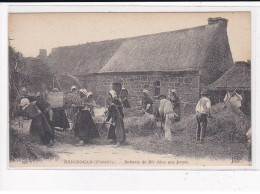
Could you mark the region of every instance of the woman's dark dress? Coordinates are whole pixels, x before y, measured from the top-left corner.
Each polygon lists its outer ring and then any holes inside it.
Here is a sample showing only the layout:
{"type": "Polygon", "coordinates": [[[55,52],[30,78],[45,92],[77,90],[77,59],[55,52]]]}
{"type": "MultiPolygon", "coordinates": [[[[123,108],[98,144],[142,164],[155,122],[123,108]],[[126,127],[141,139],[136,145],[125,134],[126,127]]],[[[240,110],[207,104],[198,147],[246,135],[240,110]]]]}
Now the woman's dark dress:
{"type": "Polygon", "coordinates": [[[108,135],[108,139],[113,139],[111,140],[122,142],[126,140],[125,128],[124,127],[123,117],[124,117],[122,104],[119,99],[114,98],[116,99],[111,99],[111,100],[113,104],[108,107],[108,116],[106,120],[107,123],[111,118],[111,122],[108,135]]]}
{"type": "Polygon", "coordinates": [[[54,140],[55,136],[54,129],[50,120],[50,118],[48,112],[45,110],[48,109],[50,106],[50,104],[44,100],[42,99],[36,101],[36,106],[40,109],[41,113],[39,115],[32,119],[29,132],[34,136],[35,136],[39,137],[41,142],[46,145],[50,143],[50,140],[54,140]]]}
{"type": "Polygon", "coordinates": [[[69,128],[70,128],[69,122],[67,117],[65,113],[65,110],[62,108],[54,108],[52,109],[53,111],[53,126],[55,127],[59,127],[64,129],[69,128]]]}
{"type": "Polygon", "coordinates": [[[131,108],[130,104],[127,98],[124,98],[120,101],[122,101],[122,104],[124,108],[131,108]]]}
{"type": "MultiPolygon", "coordinates": [[[[78,109],[75,120],[75,129],[74,127],[75,132],[75,136],[82,140],[86,143],[90,140],[99,137],[99,132],[89,111],[90,110],[85,110],[84,111],[83,106],[79,106],[78,109]]],[[[82,104],[84,103],[84,98],[82,101],[81,105],[82,104]]]]}

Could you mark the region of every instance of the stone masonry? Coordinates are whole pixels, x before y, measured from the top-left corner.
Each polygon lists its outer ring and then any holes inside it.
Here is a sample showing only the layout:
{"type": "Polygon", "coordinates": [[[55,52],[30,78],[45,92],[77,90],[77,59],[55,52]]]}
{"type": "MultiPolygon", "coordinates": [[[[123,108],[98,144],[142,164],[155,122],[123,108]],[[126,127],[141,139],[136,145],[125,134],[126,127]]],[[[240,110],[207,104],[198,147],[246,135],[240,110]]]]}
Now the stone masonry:
{"type": "Polygon", "coordinates": [[[181,101],[181,109],[183,113],[194,113],[194,109],[199,98],[199,79],[198,72],[194,70],[194,71],[165,72],[138,72],[116,73],[109,73],[91,74],[84,76],[79,77],[80,82],[85,86],[88,91],[92,91],[100,105],[104,105],[105,99],[108,93],[111,88],[113,83],[121,83],[123,87],[127,89],[129,93],[129,100],[132,107],[137,107],[141,105],[142,93],[144,89],[148,90],[154,98],[154,102],[158,105],[158,98],[155,94],[155,82],[160,82],[160,94],[167,95],[169,89],[176,88],[181,101]]]}

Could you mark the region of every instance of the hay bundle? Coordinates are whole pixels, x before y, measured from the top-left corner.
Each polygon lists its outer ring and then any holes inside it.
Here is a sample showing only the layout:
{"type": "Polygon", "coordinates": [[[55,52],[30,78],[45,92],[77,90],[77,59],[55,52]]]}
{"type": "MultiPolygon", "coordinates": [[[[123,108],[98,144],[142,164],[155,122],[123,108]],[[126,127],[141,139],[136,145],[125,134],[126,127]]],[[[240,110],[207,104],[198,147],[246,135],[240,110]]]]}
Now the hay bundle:
{"type": "Polygon", "coordinates": [[[146,114],[144,114],[140,116],[134,116],[128,117],[124,119],[125,124],[125,128],[128,129],[129,132],[134,134],[141,135],[145,136],[150,134],[153,133],[153,132],[156,127],[156,120],[154,116],[155,115],[146,114]]]}
{"type": "MultiPolygon", "coordinates": [[[[232,140],[240,142],[246,141],[246,133],[249,128],[251,124],[250,119],[241,112],[240,109],[230,106],[225,107],[223,110],[224,104],[220,103],[212,107],[212,118],[208,119],[208,129],[206,134],[209,140],[213,141],[217,141],[226,142],[232,140]]],[[[180,122],[175,125],[178,130],[185,130],[189,133],[196,135],[197,123],[195,115],[190,115],[189,117],[183,118],[180,122]]]]}
{"type": "Polygon", "coordinates": [[[10,130],[10,148],[9,146],[10,160],[12,161],[21,159],[24,160],[31,160],[48,159],[56,157],[56,155],[52,152],[44,149],[43,147],[33,143],[32,144],[30,140],[28,135],[27,137],[25,134],[18,134],[20,133],[12,128],[10,130]]]}
{"type": "Polygon", "coordinates": [[[143,115],[143,110],[139,107],[134,107],[130,108],[124,108],[124,111],[123,109],[125,117],[130,117],[139,116],[143,115]]]}

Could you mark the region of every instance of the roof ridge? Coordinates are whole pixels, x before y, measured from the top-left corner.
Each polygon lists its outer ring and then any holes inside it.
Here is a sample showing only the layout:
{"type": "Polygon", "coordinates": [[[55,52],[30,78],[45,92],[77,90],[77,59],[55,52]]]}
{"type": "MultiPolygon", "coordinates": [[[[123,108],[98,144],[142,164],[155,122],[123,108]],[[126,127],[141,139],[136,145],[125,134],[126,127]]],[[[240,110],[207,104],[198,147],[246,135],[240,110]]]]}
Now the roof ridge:
{"type": "MultiPolygon", "coordinates": [[[[144,37],[163,34],[169,33],[173,33],[177,32],[186,31],[192,29],[196,29],[208,26],[209,25],[200,25],[202,26],[198,26],[186,28],[177,30],[169,31],[160,32],[151,34],[140,35],[138,36],[134,36],[122,38],[111,39],[107,39],[99,41],[90,42],[82,43],[84,44],[70,45],[57,47],[51,48],[55,50],[56,49],[69,47],[82,46],[93,43],[99,43],[107,41],[123,40],[122,41],[133,39],[144,37]]],[[[210,25],[210,26],[217,25],[217,23],[215,24],[210,25]]]]}
{"type": "Polygon", "coordinates": [[[168,71],[174,69],[179,69],[182,67],[186,67],[202,65],[207,58],[205,55],[206,51],[212,44],[214,38],[213,37],[219,34],[220,25],[216,23],[217,24],[205,25],[172,31],[164,32],[159,33],[155,34],[146,35],[130,38],[125,39],[114,54],[108,61],[99,71],[99,73],[114,71],[118,71],[124,67],[124,71],[132,71],[136,70],[136,67],[133,67],[135,62],[140,67],[141,64],[146,67],[139,68],[139,71],[144,70],[148,67],[154,69],[154,71],[163,69],[168,71]],[[157,40],[153,45],[152,41],[156,39],[160,37],[160,44],[157,40]],[[202,56],[197,56],[199,52],[203,52],[202,56]],[[162,57],[166,54],[169,57],[162,57]],[[197,45],[196,41],[201,41],[197,45]],[[174,49],[174,54],[170,51],[174,49]],[[165,67],[157,67],[161,65],[161,64],[165,67]],[[137,52],[136,49],[140,49],[137,52]],[[186,32],[182,33],[179,32],[186,32]]]}
{"type": "Polygon", "coordinates": [[[201,25],[203,26],[199,26],[187,28],[177,30],[171,31],[160,32],[152,34],[149,34],[137,36],[125,38],[123,38],[127,40],[130,39],[134,39],[144,37],[156,35],[159,35],[169,33],[173,33],[177,32],[186,31],[191,29],[195,29],[205,27],[209,25],[201,25]]]}

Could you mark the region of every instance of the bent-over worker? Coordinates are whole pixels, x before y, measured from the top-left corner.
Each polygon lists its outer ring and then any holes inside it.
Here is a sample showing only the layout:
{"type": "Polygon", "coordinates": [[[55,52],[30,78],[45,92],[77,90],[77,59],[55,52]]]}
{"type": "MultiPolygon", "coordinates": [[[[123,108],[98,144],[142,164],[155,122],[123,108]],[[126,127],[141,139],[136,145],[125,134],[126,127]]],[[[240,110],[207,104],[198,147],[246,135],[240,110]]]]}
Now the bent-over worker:
{"type": "Polygon", "coordinates": [[[150,92],[147,90],[143,90],[143,95],[144,95],[142,99],[142,107],[145,113],[153,114],[153,102],[150,92]]]}

